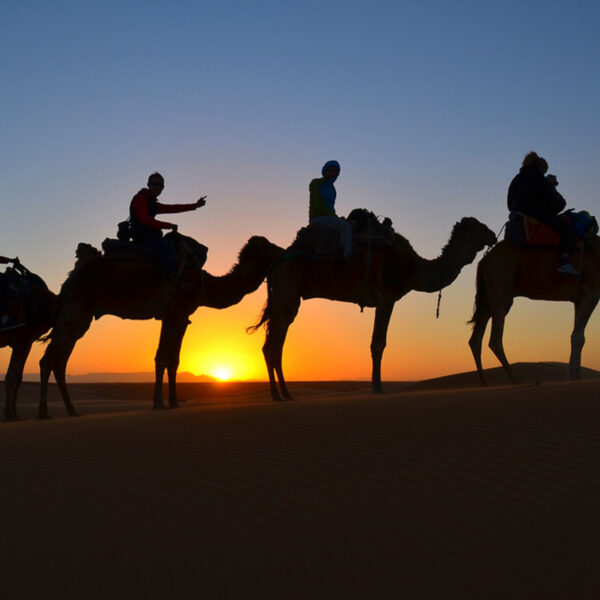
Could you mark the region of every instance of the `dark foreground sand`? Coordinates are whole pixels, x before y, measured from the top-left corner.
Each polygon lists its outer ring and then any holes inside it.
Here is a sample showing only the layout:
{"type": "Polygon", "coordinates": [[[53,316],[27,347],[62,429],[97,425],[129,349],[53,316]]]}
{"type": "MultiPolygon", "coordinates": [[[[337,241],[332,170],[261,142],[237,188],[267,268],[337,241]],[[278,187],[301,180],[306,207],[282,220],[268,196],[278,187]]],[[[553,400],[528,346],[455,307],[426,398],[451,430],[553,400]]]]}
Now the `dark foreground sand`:
{"type": "Polygon", "coordinates": [[[559,382],[490,387],[419,390],[395,383],[386,396],[372,396],[366,383],[290,384],[297,402],[271,403],[266,384],[193,384],[180,386],[188,400],[180,410],[151,412],[149,386],[138,384],[72,385],[74,402],[84,417],[68,419],[60,403],[51,403],[52,421],[34,421],[37,384],[24,384],[19,407],[23,422],[0,424],[0,598],[555,598],[600,598],[600,378],[575,383],[559,382]]]}

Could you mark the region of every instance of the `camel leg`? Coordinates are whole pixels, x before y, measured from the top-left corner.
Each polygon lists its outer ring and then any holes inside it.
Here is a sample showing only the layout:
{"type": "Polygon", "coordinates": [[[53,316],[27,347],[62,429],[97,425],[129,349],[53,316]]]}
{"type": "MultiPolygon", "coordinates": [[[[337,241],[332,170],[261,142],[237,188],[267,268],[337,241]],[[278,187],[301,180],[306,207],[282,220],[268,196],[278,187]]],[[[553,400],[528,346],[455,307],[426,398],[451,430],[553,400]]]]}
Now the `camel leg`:
{"type": "Polygon", "coordinates": [[[281,401],[282,397],[280,396],[276,381],[272,358],[274,339],[272,335],[268,331],[262,350],[266,365],[269,379],[271,397],[275,401],[281,401]]]}
{"type": "Polygon", "coordinates": [[[6,395],[5,400],[4,421],[14,421],[18,420],[16,409],[18,390],[22,380],[23,369],[32,345],[32,339],[14,346],[12,350],[11,357],[5,379],[5,389],[6,395]]]}
{"type": "Polygon", "coordinates": [[[482,341],[490,316],[489,311],[484,314],[478,314],[477,319],[474,323],[472,333],[468,343],[474,358],[481,386],[486,386],[485,378],[482,366],[481,354],[482,348],[482,341]]]}
{"type": "Polygon", "coordinates": [[[383,389],[381,381],[381,364],[383,352],[386,346],[387,332],[394,304],[392,300],[376,306],[373,332],[371,344],[372,368],[372,388],[374,393],[379,394],[383,393],[383,389]]]}
{"type": "Polygon", "coordinates": [[[283,347],[290,323],[270,320],[269,325],[269,329],[263,347],[263,353],[265,360],[269,377],[271,396],[274,401],[291,400],[293,399],[287,387],[284,377],[282,367],[282,357],[283,347]],[[279,383],[280,394],[278,389],[276,375],[279,383]]]}
{"type": "Polygon", "coordinates": [[[155,359],[155,378],[154,402],[153,409],[160,410],[164,408],[164,404],[162,394],[162,386],[165,367],[167,371],[169,384],[169,404],[170,408],[177,408],[178,402],[176,391],[176,376],[179,363],[180,352],[181,346],[185,332],[189,323],[186,315],[183,319],[163,319],[162,323],[160,339],[155,359]]]}
{"type": "Polygon", "coordinates": [[[282,304],[277,305],[273,302],[274,296],[270,299],[271,309],[271,316],[269,320],[266,338],[263,348],[263,353],[268,371],[271,393],[273,401],[289,400],[293,399],[287,387],[283,373],[282,364],[282,357],[283,349],[288,329],[297,314],[300,304],[300,296],[296,295],[292,298],[288,295],[285,300],[285,306],[284,310],[278,310],[278,314],[274,315],[274,308],[278,308],[282,304]],[[279,383],[280,394],[277,387],[275,376],[277,376],[279,383]]]}
{"type": "Polygon", "coordinates": [[[571,337],[571,352],[569,364],[569,376],[570,380],[577,380],[581,379],[581,355],[585,340],[584,332],[589,319],[599,301],[600,297],[599,295],[587,297],[575,304],[575,315],[574,328],[571,337]]]}
{"type": "Polygon", "coordinates": [[[38,412],[38,419],[48,419],[47,400],[48,381],[51,373],[53,373],[69,416],[78,416],[71,401],[66,382],[66,367],[70,356],[78,339],[82,337],[89,328],[92,321],[92,315],[80,315],[77,319],[72,313],[66,326],[59,320],[53,330],[51,341],[40,362],[40,402],[38,412]]]}
{"type": "Polygon", "coordinates": [[[501,363],[512,383],[518,383],[516,378],[513,373],[505,354],[503,346],[503,334],[505,318],[512,305],[512,300],[503,311],[495,311],[492,317],[492,323],[489,346],[501,363]]]}

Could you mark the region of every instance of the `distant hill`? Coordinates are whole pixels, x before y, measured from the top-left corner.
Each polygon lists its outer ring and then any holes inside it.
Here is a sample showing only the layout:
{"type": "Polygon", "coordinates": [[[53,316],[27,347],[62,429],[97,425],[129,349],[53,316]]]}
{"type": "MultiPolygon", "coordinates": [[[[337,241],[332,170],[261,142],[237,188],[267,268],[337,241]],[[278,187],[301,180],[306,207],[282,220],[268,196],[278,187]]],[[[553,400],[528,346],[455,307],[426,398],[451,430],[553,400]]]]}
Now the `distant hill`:
{"type": "MultiPolygon", "coordinates": [[[[511,365],[516,376],[520,383],[555,382],[568,380],[568,364],[560,362],[538,362],[534,363],[522,362],[511,365]]],[[[390,384],[395,383],[397,387],[407,391],[478,387],[479,381],[476,371],[471,371],[413,382],[395,382],[384,380],[384,385],[387,391],[391,391],[390,384]]],[[[75,384],[80,383],[154,383],[154,372],[133,372],[127,373],[99,372],[79,375],[67,375],[67,382],[75,384]]],[[[484,370],[488,385],[493,386],[509,385],[510,381],[501,366],[484,370]]],[[[176,379],[180,383],[207,383],[220,381],[210,375],[195,375],[189,372],[179,372],[176,379]]],[[[600,371],[588,368],[582,367],[582,379],[600,379],[600,371]]],[[[24,374],[24,381],[31,382],[39,382],[39,374],[24,374]]],[[[320,383],[336,383],[334,380],[320,383]]],[[[368,380],[360,380],[361,383],[368,383],[368,380]]],[[[319,382],[303,382],[315,384],[319,382]]]]}
{"type": "MultiPolygon", "coordinates": [[[[535,363],[521,362],[510,365],[512,370],[519,383],[535,383],[568,381],[569,377],[568,370],[568,364],[560,362],[539,362],[535,363]]],[[[415,382],[407,385],[404,389],[409,391],[475,387],[480,385],[478,376],[476,371],[471,371],[415,382]]],[[[487,385],[492,386],[510,385],[510,381],[502,366],[484,370],[487,385]]],[[[582,379],[600,379],[600,371],[588,368],[582,366],[581,371],[582,379]]]]}
{"type": "MultiPolygon", "coordinates": [[[[155,376],[154,372],[125,372],[121,373],[109,372],[97,372],[77,375],[67,374],[67,383],[141,383],[154,382],[155,376]]],[[[219,381],[215,378],[208,375],[195,375],[189,372],[178,372],[177,377],[177,381],[182,383],[207,382],[219,381]]],[[[39,381],[39,374],[24,374],[24,381],[39,381]]]]}

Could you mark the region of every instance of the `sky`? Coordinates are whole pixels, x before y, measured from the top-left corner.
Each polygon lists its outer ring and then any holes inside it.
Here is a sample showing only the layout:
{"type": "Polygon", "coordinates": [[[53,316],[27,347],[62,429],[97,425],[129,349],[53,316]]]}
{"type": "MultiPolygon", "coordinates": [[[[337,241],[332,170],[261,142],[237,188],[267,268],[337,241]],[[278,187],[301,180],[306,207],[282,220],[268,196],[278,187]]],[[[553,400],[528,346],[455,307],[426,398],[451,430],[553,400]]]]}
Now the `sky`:
{"type": "MultiPolygon", "coordinates": [[[[206,193],[207,205],[198,211],[173,216],[181,231],[210,247],[205,269],[216,275],[227,272],[250,235],[263,235],[281,246],[289,245],[308,215],[308,185],[329,158],[341,162],[336,209],[341,216],[360,206],[389,218],[423,258],[435,258],[447,241],[454,222],[473,215],[498,233],[507,218],[506,189],[527,151],[534,150],[546,158],[570,207],[600,214],[597,174],[600,163],[600,83],[598,74],[600,5],[597,1],[560,2],[314,1],[161,1],[47,2],[26,0],[4,3],[0,23],[0,154],[2,226],[0,254],[18,257],[57,293],[74,263],[74,250],[81,240],[98,246],[128,214],[129,201],[156,169],[167,179],[161,202],[191,202],[206,193]]],[[[477,258],[443,293],[439,320],[435,318],[437,294],[412,293],[396,303],[382,365],[383,380],[415,380],[474,369],[468,344],[477,258]]],[[[349,304],[312,300],[303,302],[284,347],[284,369],[288,379],[369,379],[371,370],[369,348],[374,311],[349,304]]],[[[182,347],[180,370],[209,374],[224,368],[235,378],[265,379],[261,332],[248,336],[244,330],[257,319],[266,298],[265,285],[224,311],[200,308],[193,316],[182,347]]],[[[159,331],[158,321],[134,322],[103,316],[78,343],[69,362],[68,373],[151,371],[159,331]]],[[[505,348],[510,361],[568,361],[573,305],[517,299],[506,323],[505,348]]],[[[587,327],[582,364],[600,370],[600,311],[596,311],[587,327]]],[[[24,370],[33,374],[44,347],[37,343],[24,370]]],[[[486,368],[499,365],[486,347],[483,357],[486,368]]],[[[1,349],[0,373],[7,369],[9,349],[1,349]]]]}

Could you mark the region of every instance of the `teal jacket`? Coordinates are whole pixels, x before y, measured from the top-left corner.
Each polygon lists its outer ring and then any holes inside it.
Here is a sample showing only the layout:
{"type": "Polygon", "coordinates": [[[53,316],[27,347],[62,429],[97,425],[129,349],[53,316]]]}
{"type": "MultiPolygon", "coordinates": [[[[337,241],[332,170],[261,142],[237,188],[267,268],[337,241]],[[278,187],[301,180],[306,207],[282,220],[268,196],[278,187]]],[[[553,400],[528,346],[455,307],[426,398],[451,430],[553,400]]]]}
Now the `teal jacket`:
{"type": "Polygon", "coordinates": [[[318,178],[311,181],[309,185],[310,200],[309,203],[309,220],[321,216],[337,216],[334,207],[336,195],[335,188],[332,181],[324,178],[318,178]]]}

